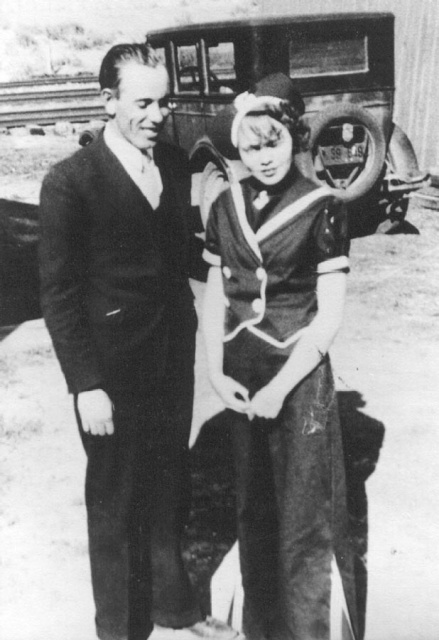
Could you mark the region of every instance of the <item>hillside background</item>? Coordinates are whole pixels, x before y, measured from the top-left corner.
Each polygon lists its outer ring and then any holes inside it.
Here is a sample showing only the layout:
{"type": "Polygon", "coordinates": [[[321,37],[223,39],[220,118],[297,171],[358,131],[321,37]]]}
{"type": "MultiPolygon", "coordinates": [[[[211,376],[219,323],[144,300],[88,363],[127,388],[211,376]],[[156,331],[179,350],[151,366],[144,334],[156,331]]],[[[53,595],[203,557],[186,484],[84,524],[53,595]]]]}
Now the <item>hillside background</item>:
{"type": "Polygon", "coordinates": [[[142,40],[148,30],[203,21],[214,21],[232,17],[244,17],[261,12],[261,3],[257,0],[170,0],[69,0],[0,0],[0,82],[26,79],[35,76],[59,74],[97,73],[103,52],[116,42],[142,40]]]}

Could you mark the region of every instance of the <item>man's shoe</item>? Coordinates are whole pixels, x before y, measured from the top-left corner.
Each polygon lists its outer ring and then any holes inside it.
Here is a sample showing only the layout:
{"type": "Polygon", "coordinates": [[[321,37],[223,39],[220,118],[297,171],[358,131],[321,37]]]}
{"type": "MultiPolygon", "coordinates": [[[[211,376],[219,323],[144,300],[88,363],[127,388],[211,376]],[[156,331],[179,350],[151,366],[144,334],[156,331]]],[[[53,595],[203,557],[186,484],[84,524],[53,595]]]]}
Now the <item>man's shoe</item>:
{"type": "Polygon", "coordinates": [[[196,623],[192,626],[179,629],[174,629],[155,625],[153,631],[147,640],[245,640],[244,635],[232,628],[224,622],[215,619],[211,617],[208,617],[204,620],[196,623]]]}
{"type": "Polygon", "coordinates": [[[196,623],[190,627],[183,629],[191,634],[189,637],[193,640],[245,640],[244,635],[232,628],[227,624],[209,616],[204,620],[196,623]]]}

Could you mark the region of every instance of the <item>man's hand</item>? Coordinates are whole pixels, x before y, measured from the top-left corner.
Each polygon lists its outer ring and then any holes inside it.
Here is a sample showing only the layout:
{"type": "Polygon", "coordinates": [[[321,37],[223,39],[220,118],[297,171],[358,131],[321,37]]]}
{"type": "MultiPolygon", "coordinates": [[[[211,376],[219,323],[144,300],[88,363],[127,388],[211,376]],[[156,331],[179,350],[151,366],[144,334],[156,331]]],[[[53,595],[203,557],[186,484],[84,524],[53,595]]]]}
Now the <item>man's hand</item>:
{"type": "Polygon", "coordinates": [[[251,400],[249,408],[247,412],[250,419],[256,416],[267,419],[273,419],[277,417],[281,410],[285,399],[285,395],[283,391],[279,389],[276,384],[269,383],[255,394],[251,400]]]}
{"type": "Polygon", "coordinates": [[[221,373],[211,377],[212,384],[218,394],[224,403],[226,407],[240,413],[247,413],[249,406],[249,391],[243,386],[232,378],[221,373]]]}
{"type": "Polygon", "coordinates": [[[101,389],[82,392],[78,394],[78,408],[81,419],[82,425],[84,431],[93,435],[111,435],[114,433],[113,414],[113,405],[108,395],[101,389]]]}

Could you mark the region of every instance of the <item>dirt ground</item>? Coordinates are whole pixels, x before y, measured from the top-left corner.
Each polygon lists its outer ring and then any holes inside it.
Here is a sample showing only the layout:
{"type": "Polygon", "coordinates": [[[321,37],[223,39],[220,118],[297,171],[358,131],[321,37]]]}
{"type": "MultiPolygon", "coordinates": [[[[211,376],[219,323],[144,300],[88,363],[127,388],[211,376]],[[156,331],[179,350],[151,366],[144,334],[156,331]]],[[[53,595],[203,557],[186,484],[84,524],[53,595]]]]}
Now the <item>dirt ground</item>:
{"type": "MultiPolygon", "coordinates": [[[[353,522],[361,532],[358,542],[363,554],[367,550],[367,595],[366,640],[437,640],[439,625],[439,424],[439,306],[438,285],[439,259],[439,212],[419,208],[413,200],[407,219],[419,233],[378,234],[352,241],[350,285],[344,325],[331,351],[343,415],[347,454],[347,467],[352,481],[350,494],[353,522]]],[[[76,431],[71,402],[41,319],[25,323],[4,338],[0,346],[0,498],[1,504],[0,543],[2,567],[0,577],[0,638],[4,640],[90,640],[94,639],[93,610],[89,573],[83,487],[85,460],[76,431]]],[[[203,438],[211,441],[211,448],[194,456],[195,512],[189,527],[185,555],[199,589],[206,589],[208,576],[233,540],[233,518],[231,514],[227,445],[220,433],[221,451],[212,448],[221,425],[210,418],[222,410],[206,379],[203,345],[200,337],[196,367],[197,383],[193,432],[194,452],[203,438]],[[213,462],[207,479],[205,460],[213,462]]],[[[31,148],[19,139],[4,142],[0,155],[0,197],[33,200],[46,165],[74,148],[72,139],[32,141],[31,148]],[[9,146],[24,155],[18,170],[10,171],[9,146]],[[39,166],[25,169],[31,155],[49,158],[39,166]]],[[[198,304],[202,301],[204,285],[193,282],[198,304]]]]}

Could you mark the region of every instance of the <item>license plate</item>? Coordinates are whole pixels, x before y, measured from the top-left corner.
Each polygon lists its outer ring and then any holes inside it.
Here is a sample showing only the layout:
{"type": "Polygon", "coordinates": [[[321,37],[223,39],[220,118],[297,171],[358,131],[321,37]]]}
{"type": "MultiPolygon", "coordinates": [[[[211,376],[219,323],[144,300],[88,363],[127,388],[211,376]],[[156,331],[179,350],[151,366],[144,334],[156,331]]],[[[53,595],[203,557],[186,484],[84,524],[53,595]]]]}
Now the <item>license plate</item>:
{"type": "Polygon", "coordinates": [[[319,147],[321,159],[325,166],[351,164],[360,164],[365,161],[366,153],[366,144],[362,143],[358,143],[349,148],[342,145],[324,146],[319,147]]]}

